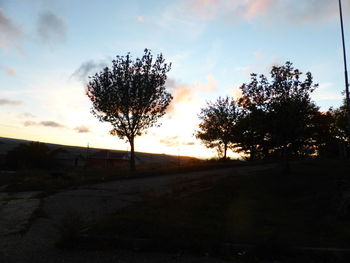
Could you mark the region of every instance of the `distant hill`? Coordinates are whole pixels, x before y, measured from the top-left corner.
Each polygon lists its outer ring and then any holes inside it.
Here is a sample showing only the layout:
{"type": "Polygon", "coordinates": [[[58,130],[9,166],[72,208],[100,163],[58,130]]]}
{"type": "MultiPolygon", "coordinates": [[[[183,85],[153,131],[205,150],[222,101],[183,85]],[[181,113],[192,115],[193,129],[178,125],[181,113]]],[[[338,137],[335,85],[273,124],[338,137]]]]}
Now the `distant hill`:
{"type": "MultiPolygon", "coordinates": [[[[179,156],[168,155],[164,154],[157,154],[140,152],[136,152],[135,155],[138,161],[139,165],[146,165],[156,163],[160,163],[164,164],[169,163],[193,161],[199,160],[193,157],[179,156]]],[[[107,150],[100,148],[91,148],[75,146],[61,145],[57,144],[45,143],[49,148],[54,150],[59,148],[63,149],[73,156],[77,156],[79,155],[85,157],[92,155],[102,150],[107,150]]],[[[10,138],[0,137],[0,155],[4,156],[10,150],[22,143],[28,143],[33,142],[28,140],[14,139],[10,138]]],[[[129,152],[125,151],[117,150],[112,150],[108,149],[108,151],[116,153],[123,153],[125,154],[129,152]]]]}

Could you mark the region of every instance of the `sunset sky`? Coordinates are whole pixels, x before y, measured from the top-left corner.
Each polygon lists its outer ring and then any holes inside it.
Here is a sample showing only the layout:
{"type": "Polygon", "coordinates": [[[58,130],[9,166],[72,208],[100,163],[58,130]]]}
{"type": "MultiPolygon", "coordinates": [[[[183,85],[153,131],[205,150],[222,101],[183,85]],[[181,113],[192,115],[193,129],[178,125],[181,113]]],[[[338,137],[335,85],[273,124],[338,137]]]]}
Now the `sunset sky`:
{"type": "MultiPolygon", "coordinates": [[[[163,53],[167,62],[172,62],[172,69],[169,73],[167,87],[174,97],[167,114],[160,120],[162,127],[149,129],[147,134],[136,139],[135,146],[138,151],[206,157],[215,156],[215,151],[206,149],[192,136],[198,124],[198,113],[208,100],[214,100],[221,96],[239,96],[239,85],[249,81],[251,72],[268,74],[272,65],[280,65],[289,60],[303,72],[312,71],[315,80],[320,86],[311,97],[323,111],[332,106],[336,107],[341,104],[344,87],[343,65],[337,0],[132,0],[0,0],[0,136],[63,144],[106,148],[128,150],[128,144],[116,137],[109,135],[110,124],[99,122],[90,112],[91,105],[85,93],[85,88],[88,77],[99,71],[117,55],[124,55],[129,51],[134,58],[142,55],[145,48],[151,49],[153,54],[163,53]]],[[[343,1],[346,39],[350,45],[350,1],[343,1]]]]}

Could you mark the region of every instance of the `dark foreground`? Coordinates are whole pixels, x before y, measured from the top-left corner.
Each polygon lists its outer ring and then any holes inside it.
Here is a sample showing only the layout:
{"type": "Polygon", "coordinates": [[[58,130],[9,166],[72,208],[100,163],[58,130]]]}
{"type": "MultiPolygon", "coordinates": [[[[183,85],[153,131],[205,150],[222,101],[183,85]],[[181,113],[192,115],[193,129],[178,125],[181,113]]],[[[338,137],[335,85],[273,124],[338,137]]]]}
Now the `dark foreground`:
{"type": "MultiPolygon", "coordinates": [[[[292,164],[291,174],[284,174],[282,168],[278,165],[249,166],[149,178],[111,182],[83,186],[49,195],[11,194],[0,200],[8,213],[15,211],[21,215],[15,208],[26,203],[39,203],[38,207],[21,229],[7,233],[2,229],[0,243],[0,262],[264,262],[348,262],[348,254],[346,249],[350,247],[349,199],[350,183],[348,177],[350,173],[350,167],[348,163],[336,161],[305,161],[292,164]],[[5,203],[13,205],[10,210],[5,203]]],[[[2,217],[0,222],[9,228],[19,224],[11,224],[2,217]]]]}
{"type": "Polygon", "coordinates": [[[121,210],[113,216],[101,221],[87,230],[81,239],[81,246],[98,248],[100,243],[101,247],[133,246],[139,249],[190,253],[205,254],[231,259],[249,261],[260,260],[293,260],[297,262],[315,260],[319,262],[320,258],[326,262],[348,261],[350,251],[350,163],[335,161],[311,161],[291,163],[292,171],[286,175],[279,166],[263,171],[257,171],[239,176],[230,176],[221,179],[210,189],[181,198],[174,196],[168,196],[135,205],[121,210]]]}

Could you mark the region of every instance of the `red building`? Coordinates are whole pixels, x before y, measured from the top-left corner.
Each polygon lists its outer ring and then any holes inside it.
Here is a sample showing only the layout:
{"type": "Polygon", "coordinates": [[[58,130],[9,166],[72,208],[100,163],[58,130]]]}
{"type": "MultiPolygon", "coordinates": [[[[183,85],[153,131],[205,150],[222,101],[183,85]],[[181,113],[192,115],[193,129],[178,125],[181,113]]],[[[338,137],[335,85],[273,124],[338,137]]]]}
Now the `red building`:
{"type": "Polygon", "coordinates": [[[88,156],[87,161],[87,166],[92,167],[106,168],[109,167],[126,167],[129,165],[130,159],[129,153],[125,152],[116,152],[108,150],[102,150],[88,156]]]}

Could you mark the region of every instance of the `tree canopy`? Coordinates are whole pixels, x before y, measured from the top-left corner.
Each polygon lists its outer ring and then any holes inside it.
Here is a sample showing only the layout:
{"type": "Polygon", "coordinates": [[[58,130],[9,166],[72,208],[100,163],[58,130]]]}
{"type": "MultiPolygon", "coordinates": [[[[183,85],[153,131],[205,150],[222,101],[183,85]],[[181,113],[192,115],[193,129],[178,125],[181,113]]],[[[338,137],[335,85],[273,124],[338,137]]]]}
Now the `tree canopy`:
{"type": "Polygon", "coordinates": [[[332,132],[344,141],[344,125],[337,125],[338,129],[330,127],[337,122],[345,124],[340,110],[330,112],[323,114],[311,99],[310,95],[319,85],[313,83],[312,73],[308,72],[304,75],[300,70],[295,68],[290,61],[281,66],[273,66],[270,72],[270,78],[263,75],[251,74],[251,81],[247,84],[243,84],[240,88],[243,95],[236,101],[227,97],[225,99],[219,98],[215,103],[208,103],[207,107],[203,108],[199,116],[200,121],[199,130],[195,134],[208,148],[216,147],[221,154],[226,157],[227,148],[249,155],[250,159],[282,158],[286,160],[294,156],[306,156],[320,154],[325,149],[325,145],[333,147],[335,140],[325,139],[332,132]],[[330,128],[322,132],[318,129],[326,127],[330,128]]]}
{"type": "Polygon", "coordinates": [[[249,148],[249,153],[266,157],[269,155],[287,155],[292,154],[299,155],[308,145],[312,136],[312,116],[318,112],[318,107],[311,101],[310,94],[319,86],[313,83],[312,73],[307,72],[304,80],[301,79],[302,73],[298,69],[294,68],[292,62],[287,62],[283,66],[273,66],[270,72],[270,80],[263,75],[251,74],[251,83],[241,85],[242,96],[238,102],[245,112],[243,119],[240,120],[241,140],[242,150],[247,151],[249,148]],[[249,144],[249,137],[252,138],[249,144]]]}
{"type": "Polygon", "coordinates": [[[209,148],[215,148],[220,158],[227,159],[227,149],[232,146],[233,137],[235,132],[234,131],[235,126],[240,113],[236,104],[234,100],[229,98],[230,97],[222,98],[221,97],[214,102],[207,102],[207,106],[201,109],[199,116],[198,116],[201,121],[199,125],[199,130],[195,132],[196,138],[200,139],[205,146],[209,148]]]}
{"type": "Polygon", "coordinates": [[[105,68],[100,72],[91,77],[87,87],[87,95],[92,102],[92,113],[101,121],[111,123],[113,128],[110,133],[128,141],[131,148],[131,158],[130,163],[132,171],[135,169],[134,138],[143,134],[149,128],[156,125],[159,118],[163,116],[167,107],[170,103],[172,99],[171,94],[166,91],[165,84],[167,78],[167,74],[171,68],[171,64],[166,63],[161,53],[154,59],[150,50],[145,49],[142,58],[137,58],[133,60],[129,53],[125,56],[118,56],[112,62],[112,66],[105,68]]]}

